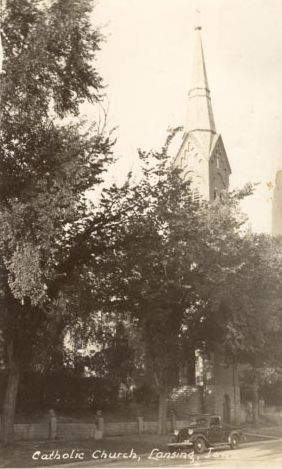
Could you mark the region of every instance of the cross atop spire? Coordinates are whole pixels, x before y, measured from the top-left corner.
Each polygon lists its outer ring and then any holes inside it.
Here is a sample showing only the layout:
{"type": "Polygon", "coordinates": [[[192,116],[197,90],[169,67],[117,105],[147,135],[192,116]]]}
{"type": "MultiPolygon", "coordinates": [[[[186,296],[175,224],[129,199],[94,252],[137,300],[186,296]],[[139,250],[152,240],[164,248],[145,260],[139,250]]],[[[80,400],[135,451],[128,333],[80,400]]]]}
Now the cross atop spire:
{"type": "Polygon", "coordinates": [[[186,127],[186,132],[189,132],[197,130],[203,130],[215,133],[216,131],[210,96],[210,92],[207,77],[205,62],[201,37],[201,26],[198,24],[195,28],[195,44],[194,59],[192,73],[192,78],[188,94],[188,107],[186,127]]]}
{"type": "Polygon", "coordinates": [[[201,13],[199,9],[195,9],[195,30],[199,29],[199,30],[203,29],[201,27],[201,13]]]}

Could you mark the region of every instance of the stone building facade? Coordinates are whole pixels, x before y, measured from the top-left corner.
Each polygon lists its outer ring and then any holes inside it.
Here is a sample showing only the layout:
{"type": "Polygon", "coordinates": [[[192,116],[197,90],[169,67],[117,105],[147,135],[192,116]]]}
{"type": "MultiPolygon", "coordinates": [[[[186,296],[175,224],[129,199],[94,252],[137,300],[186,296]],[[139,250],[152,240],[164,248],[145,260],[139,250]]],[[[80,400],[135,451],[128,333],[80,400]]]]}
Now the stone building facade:
{"type": "MultiPolygon", "coordinates": [[[[195,50],[192,77],[188,94],[187,115],[182,142],[174,160],[174,164],[181,169],[183,178],[191,180],[191,189],[207,200],[212,201],[223,196],[224,192],[228,190],[231,170],[227,155],[221,135],[217,132],[212,107],[201,37],[201,27],[195,27],[195,50]]],[[[235,422],[239,420],[240,404],[240,394],[237,367],[225,364],[224,357],[213,353],[207,358],[201,358],[202,378],[191,382],[191,377],[186,382],[186,391],[182,394],[183,407],[196,412],[219,413],[225,421],[235,422]],[[192,400],[195,405],[191,410],[192,400]]]]}
{"type": "Polygon", "coordinates": [[[272,212],[272,235],[275,236],[282,236],[282,170],[281,170],[276,173],[276,177],[274,191],[273,190],[272,212]]]}

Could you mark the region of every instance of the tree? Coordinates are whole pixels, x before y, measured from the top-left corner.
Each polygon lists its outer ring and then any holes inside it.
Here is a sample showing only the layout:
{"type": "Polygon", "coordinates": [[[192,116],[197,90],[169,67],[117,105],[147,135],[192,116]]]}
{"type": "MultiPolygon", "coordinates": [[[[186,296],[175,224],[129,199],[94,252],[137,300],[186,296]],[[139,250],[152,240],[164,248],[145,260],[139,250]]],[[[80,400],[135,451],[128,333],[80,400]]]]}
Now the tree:
{"type": "MultiPolygon", "coordinates": [[[[2,418],[2,436],[5,443],[11,438],[20,372],[29,366],[48,367],[53,350],[61,346],[66,326],[76,321],[79,310],[88,314],[90,307],[91,289],[86,265],[89,258],[89,239],[103,224],[102,218],[96,216],[92,204],[87,200],[85,192],[101,182],[103,172],[112,160],[112,143],[110,135],[94,123],[89,129],[79,116],[80,106],[85,100],[95,104],[101,100],[103,87],[102,80],[93,65],[101,40],[100,32],[91,27],[90,16],[92,9],[91,0],[55,0],[48,2],[41,0],[5,0],[2,22],[4,56],[3,73],[1,77],[0,181],[0,227],[1,295],[1,327],[4,337],[8,378],[2,418]]],[[[91,245],[94,258],[101,248],[102,235],[96,237],[96,245],[91,245]]]]}
{"type": "MultiPolygon", "coordinates": [[[[180,172],[171,165],[168,149],[170,141],[173,136],[173,131],[163,148],[158,152],[138,152],[143,165],[143,179],[137,184],[132,186],[122,198],[117,198],[117,203],[127,215],[122,224],[118,224],[113,238],[117,240],[112,258],[104,258],[104,268],[108,271],[107,280],[101,287],[102,296],[110,299],[105,301],[105,309],[113,308],[118,314],[126,311],[137,324],[145,347],[147,369],[149,369],[159,396],[159,433],[166,432],[166,411],[168,392],[178,381],[178,369],[186,351],[203,345],[203,326],[208,310],[206,306],[211,291],[217,282],[226,282],[235,275],[243,262],[239,251],[241,219],[238,215],[237,204],[238,197],[226,196],[225,202],[212,205],[194,196],[189,181],[183,181],[180,172]]],[[[114,199],[111,193],[111,204],[114,199]]]]}
{"type": "Polygon", "coordinates": [[[241,336],[249,336],[243,347],[240,340],[237,349],[238,359],[249,366],[248,373],[252,391],[253,422],[257,424],[259,417],[259,393],[261,388],[265,383],[277,380],[282,372],[281,364],[282,354],[281,340],[282,324],[282,311],[281,307],[282,301],[281,291],[282,283],[282,274],[281,239],[276,239],[266,235],[253,235],[247,241],[253,248],[248,251],[253,253],[248,259],[247,271],[249,287],[246,291],[246,286],[241,281],[241,291],[243,295],[242,309],[237,320],[237,328],[241,336]]]}
{"type": "Polygon", "coordinates": [[[137,337],[130,321],[117,315],[93,311],[83,320],[72,326],[68,336],[70,348],[69,355],[71,360],[84,372],[86,371],[96,377],[107,380],[112,383],[113,388],[118,390],[121,384],[128,387],[132,384],[132,379],[138,367],[138,362],[135,355],[137,337]]]}
{"type": "Polygon", "coordinates": [[[213,312],[213,321],[207,321],[206,327],[210,332],[213,328],[217,331],[213,336],[213,340],[220,336],[223,349],[228,358],[245,365],[245,375],[252,390],[253,412],[253,420],[255,424],[258,420],[259,414],[259,387],[275,377],[281,376],[281,363],[282,353],[281,344],[282,320],[281,299],[282,274],[281,239],[262,234],[247,233],[242,238],[240,245],[241,254],[244,261],[237,273],[228,284],[216,286],[210,298],[209,306],[213,312]]]}

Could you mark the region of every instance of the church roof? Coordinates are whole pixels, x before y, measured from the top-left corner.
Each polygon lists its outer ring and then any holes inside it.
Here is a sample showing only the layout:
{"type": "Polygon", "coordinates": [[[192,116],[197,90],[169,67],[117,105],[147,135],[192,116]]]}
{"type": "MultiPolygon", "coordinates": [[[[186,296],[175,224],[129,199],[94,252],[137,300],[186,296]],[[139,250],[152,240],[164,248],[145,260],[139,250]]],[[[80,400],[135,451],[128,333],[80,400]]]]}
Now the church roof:
{"type": "Polygon", "coordinates": [[[195,27],[195,49],[192,73],[192,79],[188,95],[188,104],[187,117],[185,129],[186,133],[197,130],[203,130],[215,133],[216,131],[214,119],[211,102],[210,93],[207,76],[204,56],[201,37],[201,27],[195,27]]]}
{"type": "Polygon", "coordinates": [[[213,155],[217,147],[220,146],[223,151],[223,155],[228,168],[229,174],[233,173],[232,172],[229,161],[228,159],[226,150],[224,144],[221,134],[216,134],[213,140],[210,151],[209,157],[210,159],[213,155]]]}

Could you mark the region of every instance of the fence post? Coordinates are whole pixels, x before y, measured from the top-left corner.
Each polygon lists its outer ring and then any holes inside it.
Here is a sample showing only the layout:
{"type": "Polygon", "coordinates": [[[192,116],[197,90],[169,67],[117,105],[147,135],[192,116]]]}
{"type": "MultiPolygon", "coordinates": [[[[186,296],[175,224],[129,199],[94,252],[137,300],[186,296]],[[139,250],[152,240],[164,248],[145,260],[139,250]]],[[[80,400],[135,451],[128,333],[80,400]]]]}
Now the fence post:
{"type": "Polygon", "coordinates": [[[175,411],[171,411],[170,418],[171,416],[171,431],[173,432],[176,428],[177,424],[176,420],[176,416],[174,412],[175,411]]]}
{"type": "Polygon", "coordinates": [[[137,422],[138,432],[139,434],[144,433],[144,423],[143,416],[137,415],[137,422]]]}
{"type": "Polygon", "coordinates": [[[260,399],[259,402],[259,415],[262,416],[264,415],[265,409],[265,403],[264,399],[260,399]]]}
{"type": "Polygon", "coordinates": [[[52,409],[50,409],[49,414],[49,439],[53,440],[56,439],[57,433],[57,417],[55,411],[52,409]]]}
{"type": "Polygon", "coordinates": [[[102,439],[104,435],[104,427],[105,427],[104,423],[104,419],[102,415],[102,411],[97,411],[96,415],[95,424],[95,433],[94,438],[97,440],[102,439]]]}

